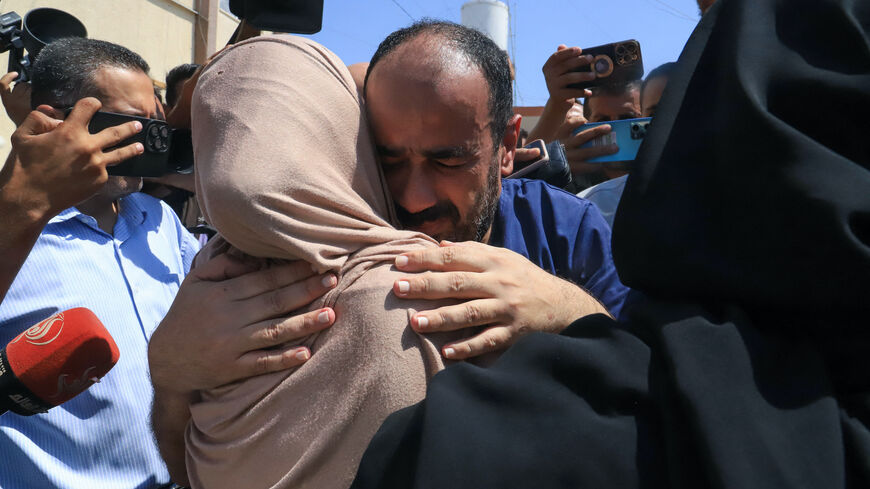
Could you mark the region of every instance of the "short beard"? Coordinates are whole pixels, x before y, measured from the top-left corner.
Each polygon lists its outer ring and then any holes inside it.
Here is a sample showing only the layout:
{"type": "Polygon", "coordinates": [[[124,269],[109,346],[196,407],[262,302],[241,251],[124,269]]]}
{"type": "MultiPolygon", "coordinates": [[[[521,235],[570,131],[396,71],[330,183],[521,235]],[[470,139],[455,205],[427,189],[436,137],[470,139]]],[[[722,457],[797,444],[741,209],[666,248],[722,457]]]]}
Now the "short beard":
{"type": "Polygon", "coordinates": [[[487,175],[486,186],[483,192],[479,193],[473,207],[473,213],[469,215],[469,220],[474,230],[474,241],[482,242],[492,226],[498,206],[500,190],[500,181],[499,176],[500,168],[496,158],[489,167],[487,175]]]}
{"type": "Polygon", "coordinates": [[[467,241],[472,240],[482,242],[492,225],[499,201],[500,187],[500,168],[496,154],[487,171],[485,187],[478,192],[465,220],[461,221],[459,211],[451,201],[442,201],[431,207],[420,212],[412,214],[396,203],[397,217],[403,229],[418,229],[426,222],[444,218],[448,219],[452,224],[453,228],[449,231],[432,237],[438,240],[461,241],[467,241]]]}

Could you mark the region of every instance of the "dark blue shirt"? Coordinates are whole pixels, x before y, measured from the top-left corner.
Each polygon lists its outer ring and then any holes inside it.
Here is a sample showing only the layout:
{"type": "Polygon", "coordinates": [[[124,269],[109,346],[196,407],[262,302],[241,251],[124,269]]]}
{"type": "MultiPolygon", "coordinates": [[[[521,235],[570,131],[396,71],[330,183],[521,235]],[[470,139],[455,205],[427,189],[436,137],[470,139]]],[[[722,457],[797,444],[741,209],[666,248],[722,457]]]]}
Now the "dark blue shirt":
{"type": "Polygon", "coordinates": [[[538,180],[516,179],[502,180],[502,190],[489,244],[509,249],[522,255],[545,270],[582,286],[601,302],[617,318],[629,289],[619,281],[611,253],[611,230],[595,206],[583,199],[538,180]]]}

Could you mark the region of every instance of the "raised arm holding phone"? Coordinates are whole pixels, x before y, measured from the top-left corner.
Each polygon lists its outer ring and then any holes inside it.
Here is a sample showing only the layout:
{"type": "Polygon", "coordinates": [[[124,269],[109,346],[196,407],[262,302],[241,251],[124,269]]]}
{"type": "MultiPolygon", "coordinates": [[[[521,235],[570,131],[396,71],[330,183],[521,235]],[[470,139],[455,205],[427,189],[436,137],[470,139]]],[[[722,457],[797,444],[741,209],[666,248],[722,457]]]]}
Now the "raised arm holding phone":
{"type": "Polygon", "coordinates": [[[52,109],[47,106],[41,106],[26,117],[11,138],[12,150],[0,174],[0,227],[5,230],[0,236],[0,255],[4,256],[0,269],[0,299],[1,301],[46,223],[61,211],[87,199],[102,188],[108,179],[106,167],[118,163],[143,151],[142,145],[130,145],[107,152],[103,151],[141,130],[139,123],[127,123],[93,134],[88,133],[87,125],[90,119],[102,106],[95,98],[86,98],[79,101],[67,119],[62,121],[45,114],[52,109]]]}

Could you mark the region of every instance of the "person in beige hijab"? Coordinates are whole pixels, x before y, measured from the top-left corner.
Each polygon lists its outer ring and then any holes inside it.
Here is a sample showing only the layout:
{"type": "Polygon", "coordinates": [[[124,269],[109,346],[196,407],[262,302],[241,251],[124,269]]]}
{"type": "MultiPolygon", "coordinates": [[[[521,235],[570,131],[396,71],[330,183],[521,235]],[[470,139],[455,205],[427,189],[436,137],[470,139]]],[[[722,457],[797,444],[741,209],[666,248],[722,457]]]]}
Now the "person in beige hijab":
{"type": "Polygon", "coordinates": [[[285,35],[259,37],[236,45],[217,56],[204,71],[197,85],[192,107],[197,194],[204,216],[221,233],[203,252],[206,256],[222,252],[255,258],[267,266],[291,260],[307,260],[318,272],[333,271],[339,284],[306,310],[332,306],[338,319],[331,329],[308,336],[298,343],[311,349],[312,359],[294,370],[266,374],[206,391],[190,407],[191,419],[186,432],[186,467],[192,488],[216,489],[305,487],[340,488],[349,486],[366,445],[388,414],[423,399],[428,379],[444,367],[439,348],[454,335],[418,335],[408,325],[414,302],[396,298],[390,288],[399,275],[391,266],[399,253],[437,246],[431,238],[418,233],[397,230],[393,206],[373,150],[360,98],[349,70],[334,54],[310,40],[285,35]]]}

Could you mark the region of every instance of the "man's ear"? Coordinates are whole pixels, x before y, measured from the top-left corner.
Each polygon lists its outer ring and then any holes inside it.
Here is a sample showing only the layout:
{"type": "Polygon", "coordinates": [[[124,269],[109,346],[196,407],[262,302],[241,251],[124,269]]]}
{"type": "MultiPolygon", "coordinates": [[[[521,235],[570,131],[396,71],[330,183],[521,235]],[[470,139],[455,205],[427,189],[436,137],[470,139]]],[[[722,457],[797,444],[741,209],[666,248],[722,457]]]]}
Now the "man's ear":
{"type": "Polygon", "coordinates": [[[506,177],[513,173],[514,160],[518,143],[522,116],[519,114],[514,114],[509,121],[502,141],[502,145],[505,151],[501,157],[500,166],[500,172],[502,177],[506,177]]]}

